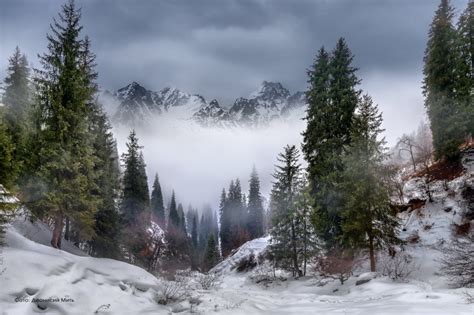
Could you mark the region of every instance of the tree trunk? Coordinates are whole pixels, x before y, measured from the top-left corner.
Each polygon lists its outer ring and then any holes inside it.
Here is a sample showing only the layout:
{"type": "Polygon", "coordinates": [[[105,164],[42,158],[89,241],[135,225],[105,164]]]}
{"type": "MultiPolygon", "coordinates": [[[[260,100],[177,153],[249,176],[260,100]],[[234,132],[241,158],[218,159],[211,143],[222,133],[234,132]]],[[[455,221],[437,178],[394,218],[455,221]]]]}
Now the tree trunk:
{"type": "Polygon", "coordinates": [[[303,275],[306,276],[307,262],[307,228],[306,215],[305,213],[304,222],[304,253],[303,260],[304,258],[303,271],[303,275]]]}
{"type": "Polygon", "coordinates": [[[414,173],[416,173],[416,165],[413,152],[411,148],[410,149],[410,153],[412,162],[413,168],[414,173]]]}
{"type": "Polygon", "coordinates": [[[62,232],[64,224],[64,217],[62,213],[58,213],[55,218],[53,232],[51,242],[52,247],[59,249],[61,248],[61,244],[62,232]]]}
{"type": "Polygon", "coordinates": [[[295,224],[293,220],[291,226],[292,240],[292,244],[293,268],[293,275],[296,276],[296,273],[299,277],[301,273],[299,269],[298,262],[297,254],[296,241],[296,237],[295,224]]]}
{"type": "Polygon", "coordinates": [[[370,264],[371,272],[375,272],[376,270],[375,249],[374,251],[373,237],[371,236],[369,236],[369,246],[370,264]]]}
{"type": "Polygon", "coordinates": [[[64,235],[65,240],[69,240],[70,225],[70,221],[68,217],[66,217],[65,235],[65,237],[64,235]]]}

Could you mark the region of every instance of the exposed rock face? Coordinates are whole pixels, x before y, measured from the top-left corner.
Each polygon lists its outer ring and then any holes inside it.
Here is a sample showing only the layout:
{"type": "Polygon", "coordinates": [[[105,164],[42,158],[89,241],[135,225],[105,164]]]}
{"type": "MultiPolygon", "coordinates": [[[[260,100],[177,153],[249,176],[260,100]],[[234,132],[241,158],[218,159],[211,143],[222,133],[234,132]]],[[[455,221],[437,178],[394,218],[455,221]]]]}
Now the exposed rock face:
{"type": "Polygon", "coordinates": [[[134,127],[145,125],[151,123],[155,117],[169,114],[180,119],[190,119],[205,127],[217,126],[222,127],[245,126],[253,127],[267,124],[276,119],[286,119],[295,112],[299,115],[307,107],[304,92],[297,92],[292,95],[281,83],[264,81],[259,88],[247,98],[240,97],[229,107],[223,107],[215,99],[208,103],[202,96],[188,94],[177,89],[168,87],[156,92],[147,89],[135,82],[129,84],[113,93],[107,91],[102,94],[102,102],[106,104],[106,108],[111,116],[113,124],[134,127]],[[108,105],[115,102],[116,106],[108,105]]]}

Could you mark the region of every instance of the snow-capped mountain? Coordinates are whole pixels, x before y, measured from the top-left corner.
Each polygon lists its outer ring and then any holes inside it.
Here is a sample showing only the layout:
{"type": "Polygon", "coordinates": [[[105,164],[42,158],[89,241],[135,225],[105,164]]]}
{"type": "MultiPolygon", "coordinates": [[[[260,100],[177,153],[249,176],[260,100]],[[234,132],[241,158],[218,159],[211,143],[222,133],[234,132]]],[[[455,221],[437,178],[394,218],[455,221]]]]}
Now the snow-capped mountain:
{"type": "Polygon", "coordinates": [[[275,119],[286,119],[295,111],[299,117],[306,107],[305,97],[303,92],[290,93],[281,83],[264,81],[259,88],[247,98],[240,97],[230,106],[221,106],[215,98],[209,103],[200,95],[186,93],[175,88],[165,88],[158,92],[149,90],[139,84],[134,82],[112,93],[105,91],[101,97],[106,109],[111,117],[114,125],[141,126],[151,123],[156,116],[170,115],[175,118],[195,121],[199,124],[206,127],[215,126],[225,127],[240,126],[255,126],[264,125],[275,119]]]}

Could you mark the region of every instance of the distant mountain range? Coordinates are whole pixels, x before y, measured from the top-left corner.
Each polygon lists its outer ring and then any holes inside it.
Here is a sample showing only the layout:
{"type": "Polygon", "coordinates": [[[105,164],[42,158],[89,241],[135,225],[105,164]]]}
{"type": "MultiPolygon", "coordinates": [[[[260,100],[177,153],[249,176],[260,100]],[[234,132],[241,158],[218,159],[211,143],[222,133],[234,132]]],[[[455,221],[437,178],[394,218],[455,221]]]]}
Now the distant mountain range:
{"type": "Polygon", "coordinates": [[[295,117],[302,118],[306,109],[306,101],[304,92],[290,93],[281,83],[264,81],[259,88],[247,98],[239,97],[231,106],[223,107],[214,99],[208,103],[201,95],[185,93],[175,88],[165,88],[158,92],[149,90],[134,82],[114,92],[105,91],[101,96],[101,101],[105,106],[115,126],[125,125],[131,127],[143,126],[152,123],[156,117],[168,115],[179,119],[192,120],[203,126],[209,127],[258,126],[265,125],[276,119],[286,120],[295,117]]]}

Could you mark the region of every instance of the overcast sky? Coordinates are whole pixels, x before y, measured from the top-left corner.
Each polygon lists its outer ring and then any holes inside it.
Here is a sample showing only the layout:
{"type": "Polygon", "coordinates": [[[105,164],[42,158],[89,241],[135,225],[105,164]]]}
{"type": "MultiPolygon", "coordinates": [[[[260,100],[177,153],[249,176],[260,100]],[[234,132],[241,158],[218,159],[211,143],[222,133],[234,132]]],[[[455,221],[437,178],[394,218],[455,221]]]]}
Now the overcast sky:
{"type": "MultiPolygon", "coordinates": [[[[85,0],[77,1],[83,12],[84,33],[91,37],[94,51],[97,55],[99,82],[103,88],[114,90],[136,80],[149,89],[157,90],[170,85],[191,93],[201,94],[207,99],[216,98],[226,106],[239,96],[247,96],[264,80],[281,82],[291,91],[306,89],[306,71],[320,45],[332,49],[339,36],[345,37],[355,56],[354,62],[360,69],[358,75],[363,80],[362,87],[372,95],[383,111],[388,140],[392,143],[403,132],[413,128],[424,115],[423,100],[420,89],[423,53],[429,24],[440,0],[271,0],[244,0],[240,1],[210,0],[128,1],[122,0],[85,0]]],[[[26,53],[32,63],[37,66],[36,55],[45,51],[48,28],[63,2],[50,0],[0,0],[0,77],[4,77],[8,58],[17,44],[26,53]]],[[[458,13],[467,5],[467,0],[452,1],[458,13]]]]}

